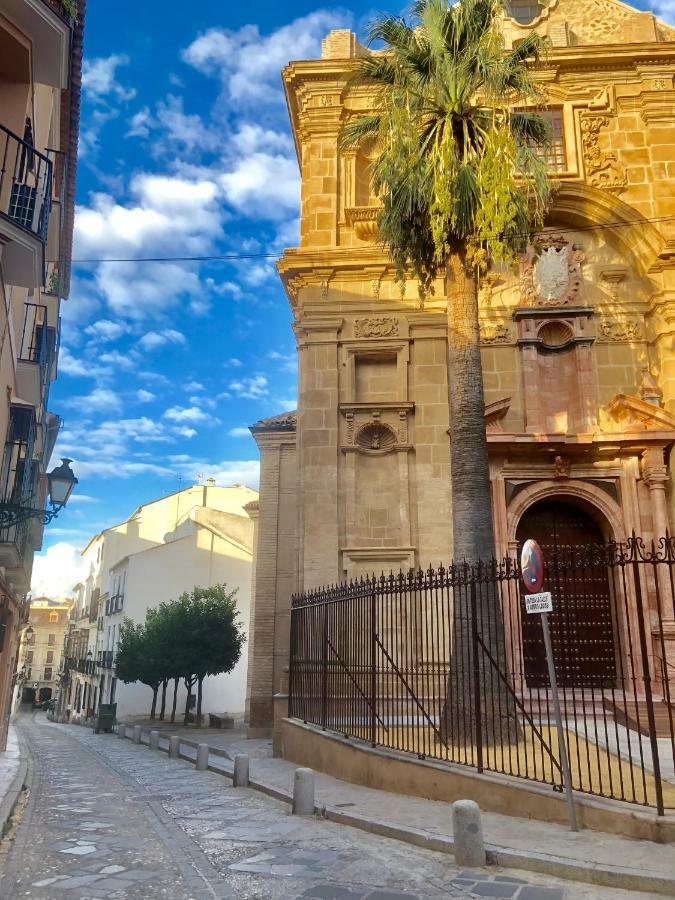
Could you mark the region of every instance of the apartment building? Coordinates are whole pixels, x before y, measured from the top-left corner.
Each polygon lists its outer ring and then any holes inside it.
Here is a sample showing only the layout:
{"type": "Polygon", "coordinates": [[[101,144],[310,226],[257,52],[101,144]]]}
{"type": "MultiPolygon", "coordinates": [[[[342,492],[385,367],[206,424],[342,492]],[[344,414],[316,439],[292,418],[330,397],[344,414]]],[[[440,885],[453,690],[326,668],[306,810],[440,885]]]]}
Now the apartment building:
{"type": "Polygon", "coordinates": [[[44,509],[48,487],[46,471],[60,426],[60,418],[49,410],[49,390],[56,373],[59,338],[59,305],[69,292],[79,114],[84,0],[37,0],[4,0],[0,6],[0,278],[0,388],[8,401],[0,405],[0,438],[4,440],[0,482],[0,751],[5,747],[17,661],[20,627],[26,623],[28,607],[24,599],[30,584],[34,551],[41,547],[43,520],[31,511],[44,509]]]}
{"type": "MultiPolygon", "coordinates": [[[[84,616],[93,614],[94,605],[98,613],[94,676],[86,674],[89,667],[86,657],[80,657],[81,672],[76,676],[84,684],[89,678],[88,703],[77,708],[71,704],[70,717],[77,719],[95,713],[98,702],[116,702],[118,716],[143,715],[149,713],[152,692],[143,684],[125,684],[116,678],[115,659],[121,628],[126,618],[143,623],[147,610],[192,590],[195,586],[206,587],[221,583],[238,589],[237,600],[241,622],[249,629],[254,523],[246,508],[258,500],[258,492],[242,485],[220,487],[211,479],[204,485],[195,485],[142,505],[125,521],[94,536],[82,553],[88,565],[88,573],[81,591],[82,618],[78,620],[79,630],[86,631],[84,616]]],[[[246,675],[246,650],[232,672],[206,679],[203,686],[203,712],[243,714],[245,707],[246,675]]],[[[178,696],[178,709],[183,708],[186,698],[182,684],[178,696]]],[[[90,627],[87,648],[93,647],[90,627]]],[[[59,710],[60,714],[68,715],[67,709],[59,710]]],[[[84,649],[83,638],[78,646],[84,649]]]]}
{"type": "Polygon", "coordinates": [[[77,583],[73,589],[74,598],[70,616],[70,622],[64,638],[63,653],[60,674],[57,713],[67,719],[76,721],[85,720],[92,715],[98,704],[98,681],[95,657],[96,653],[99,610],[97,592],[93,591],[88,598],[85,583],[77,583]]]}
{"type": "Polygon", "coordinates": [[[73,602],[69,597],[53,600],[43,597],[32,600],[30,604],[29,624],[23,635],[19,656],[18,683],[20,687],[20,703],[27,704],[42,703],[49,700],[56,700],[59,689],[59,674],[61,667],[65,636],[68,630],[73,602]]]}

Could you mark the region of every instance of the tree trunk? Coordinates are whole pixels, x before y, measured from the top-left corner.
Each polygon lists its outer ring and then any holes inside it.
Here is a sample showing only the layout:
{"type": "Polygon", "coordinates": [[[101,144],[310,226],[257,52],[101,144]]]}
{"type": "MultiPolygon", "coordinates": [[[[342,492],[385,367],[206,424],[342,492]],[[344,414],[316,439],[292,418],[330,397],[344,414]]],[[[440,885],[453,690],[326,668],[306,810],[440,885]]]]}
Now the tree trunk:
{"type": "Polygon", "coordinates": [[[159,685],[157,684],[152,685],[153,697],[150,715],[150,719],[154,719],[156,714],[156,707],[159,685]]]}
{"type": "Polygon", "coordinates": [[[201,727],[202,717],[202,694],[203,680],[204,676],[200,676],[198,680],[198,686],[197,709],[197,716],[196,723],[198,727],[201,727]]]}
{"type": "Polygon", "coordinates": [[[159,719],[161,721],[163,721],[165,717],[166,703],[166,696],[168,683],[168,679],[164,679],[162,682],[162,690],[161,705],[159,719]]]}
{"type": "Polygon", "coordinates": [[[171,723],[175,723],[176,710],[177,704],[177,693],[179,682],[179,678],[174,678],[173,700],[171,716],[171,723]]]}
{"type": "Polygon", "coordinates": [[[448,267],[448,322],[451,441],[451,484],[454,563],[463,567],[462,585],[454,589],[452,664],[444,713],[441,725],[444,738],[475,746],[509,742],[517,738],[518,730],[515,703],[503,676],[507,676],[504,634],[499,588],[496,579],[480,577],[493,572],[495,550],[479,327],[479,306],[476,274],[467,270],[463,256],[454,255],[448,267]]]}
{"type": "Polygon", "coordinates": [[[190,708],[191,689],[194,684],[194,679],[184,679],[187,694],[186,695],[186,700],[184,714],[184,721],[183,723],[186,727],[188,724],[188,720],[190,708]]]}

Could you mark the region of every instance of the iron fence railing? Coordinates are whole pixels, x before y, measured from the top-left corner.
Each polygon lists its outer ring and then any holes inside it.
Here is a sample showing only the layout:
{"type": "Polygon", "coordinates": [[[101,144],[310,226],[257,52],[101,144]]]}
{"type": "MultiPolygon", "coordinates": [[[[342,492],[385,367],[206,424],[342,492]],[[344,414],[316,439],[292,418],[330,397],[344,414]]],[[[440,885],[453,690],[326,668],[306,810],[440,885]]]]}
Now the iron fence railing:
{"type": "MultiPolygon", "coordinates": [[[[363,579],[294,596],[292,603],[289,691],[289,715],[329,730],[395,750],[549,784],[556,790],[562,790],[561,765],[539,615],[526,614],[518,564],[509,559],[473,567],[461,565],[363,579]]],[[[675,672],[668,666],[674,657],[675,638],[663,624],[673,619],[675,543],[669,536],[649,548],[635,536],[626,543],[595,547],[546,548],[546,589],[553,593],[554,611],[549,617],[566,742],[574,790],[654,808],[660,813],[675,806],[675,779],[667,775],[675,763],[675,672]]]]}
{"type": "Polygon", "coordinates": [[[52,160],[46,155],[36,150],[30,141],[22,139],[4,126],[0,125],[0,213],[22,228],[30,232],[44,242],[46,238],[52,197],[52,160]]]}

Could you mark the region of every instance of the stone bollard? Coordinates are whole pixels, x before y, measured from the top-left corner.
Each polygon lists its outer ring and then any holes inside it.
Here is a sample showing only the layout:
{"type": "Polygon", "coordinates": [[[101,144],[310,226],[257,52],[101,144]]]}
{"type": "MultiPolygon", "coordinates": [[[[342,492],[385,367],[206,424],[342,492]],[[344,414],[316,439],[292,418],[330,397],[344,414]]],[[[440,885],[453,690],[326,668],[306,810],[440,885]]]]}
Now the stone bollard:
{"type": "Polygon", "coordinates": [[[198,743],[195,765],[196,771],[208,771],[209,751],[209,745],[205,743],[198,743]]]}
{"type": "Polygon", "coordinates": [[[125,739],[126,737],[126,727],[127,726],[122,723],[118,723],[117,730],[117,734],[119,739],[125,739]]]}
{"type": "Polygon", "coordinates": [[[159,750],[159,731],[155,730],[151,730],[149,736],[149,748],[152,750],[159,750]]]}
{"type": "Polygon", "coordinates": [[[452,804],[453,835],[454,841],[454,854],[457,865],[464,867],[482,867],[486,865],[486,855],[479,804],[469,800],[460,800],[452,804]]]}
{"type": "Polygon", "coordinates": [[[295,770],[293,795],[292,814],[296,815],[305,816],[313,815],[314,811],[314,775],[313,770],[306,768],[299,768],[295,770]]]}
{"type": "Polygon", "coordinates": [[[236,787],[249,787],[249,756],[245,754],[236,754],[234,761],[233,786],[236,787]]]}
{"type": "Polygon", "coordinates": [[[132,741],[136,744],[140,744],[141,740],[141,726],[136,724],[133,728],[132,741]]]}
{"type": "Polygon", "coordinates": [[[178,735],[172,735],[169,739],[169,743],[168,754],[169,758],[173,759],[177,759],[179,755],[180,739],[178,735]]]}

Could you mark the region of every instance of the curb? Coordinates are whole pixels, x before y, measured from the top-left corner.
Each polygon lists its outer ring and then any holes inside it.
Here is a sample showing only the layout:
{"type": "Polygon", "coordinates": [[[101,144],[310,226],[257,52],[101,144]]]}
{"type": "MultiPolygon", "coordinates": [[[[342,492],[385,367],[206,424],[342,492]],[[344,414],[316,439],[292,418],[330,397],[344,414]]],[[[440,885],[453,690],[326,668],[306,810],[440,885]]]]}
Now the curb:
{"type": "Polygon", "coordinates": [[[11,818],[15,808],[26,786],[28,770],[28,763],[25,757],[25,749],[20,745],[20,749],[21,755],[18,769],[5,795],[0,803],[0,839],[4,838],[10,827],[11,818]]]}
{"type": "MultiPolygon", "coordinates": [[[[571,881],[675,897],[675,878],[649,871],[578,861],[534,851],[524,851],[486,843],[487,859],[489,864],[547,875],[571,881]]],[[[347,812],[333,807],[316,805],[315,814],[330,821],[356,828],[363,831],[396,840],[424,849],[454,855],[454,838],[399,824],[347,812]]],[[[292,805],[292,793],[250,777],[249,787],[274,799],[292,805]]],[[[209,764],[208,771],[232,779],[234,774],[223,767],[209,764]]],[[[210,748],[210,754],[231,761],[229,754],[219,748],[210,748]]],[[[168,753],[168,738],[160,734],[160,752],[168,753]]],[[[179,747],[184,746],[196,749],[197,742],[181,738],[179,747]]],[[[194,765],[195,760],[192,756],[181,752],[179,748],[179,758],[194,765]]],[[[143,731],[140,743],[147,747],[142,737],[150,732],[143,731]]]]}

